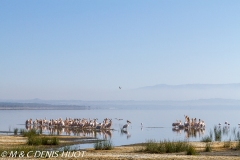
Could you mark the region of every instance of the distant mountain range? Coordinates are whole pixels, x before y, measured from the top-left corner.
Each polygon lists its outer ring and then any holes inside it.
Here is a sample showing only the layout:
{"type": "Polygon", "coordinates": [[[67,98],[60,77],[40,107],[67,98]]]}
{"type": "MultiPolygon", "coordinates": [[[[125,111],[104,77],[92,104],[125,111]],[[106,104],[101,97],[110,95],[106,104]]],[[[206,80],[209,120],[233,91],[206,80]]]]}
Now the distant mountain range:
{"type": "Polygon", "coordinates": [[[230,83],[228,84],[194,84],[172,85],[162,84],[151,86],[149,86],[138,88],[134,90],[139,99],[163,100],[176,100],[180,101],[184,100],[209,99],[239,99],[240,101],[240,83],[230,83]]]}
{"type": "Polygon", "coordinates": [[[38,104],[43,104],[40,106],[51,107],[55,108],[57,106],[61,108],[85,108],[89,109],[89,107],[94,108],[100,107],[101,108],[135,106],[184,106],[189,105],[193,106],[206,105],[229,105],[240,106],[240,83],[232,83],[228,84],[193,84],[173,85],[161,84],[152,86],[148,86],[134,89],[126,90],[123,89],[109,92],[102,92],[95,97],[102,97],[107,100],[56,100],[43,100],[38,98],[27,100],[0,100],[0,107],[4,105],[3,103],[8,102],[11,107],[15,102],[15,108],[19,104],[24,104],[25,107],[36,105],[34,106],[38,107],[38,104]],[[51,105],[53,106],[46,106],[51,105]]]}
{"type": "Polygon", "coordinates": [[[100,109],[123,109],[144,108],[157,108],[162,107],[166,108],[171,107],[209,107],[226,108],[226,109],[230,107],[240,107],[240,100],[228,99],[200,99],[196,100],[178,101],[91,101],[69,100],[46,100],[48,101],[38,99],[36,103],[34,100],[27,100],[15,102],[0,102],[0,110],[9,109],[21,110],[22,109],[31,109],[29,110],[36,109],[53,109],[70,110],[75,109],[79,110],[100,109]]]}

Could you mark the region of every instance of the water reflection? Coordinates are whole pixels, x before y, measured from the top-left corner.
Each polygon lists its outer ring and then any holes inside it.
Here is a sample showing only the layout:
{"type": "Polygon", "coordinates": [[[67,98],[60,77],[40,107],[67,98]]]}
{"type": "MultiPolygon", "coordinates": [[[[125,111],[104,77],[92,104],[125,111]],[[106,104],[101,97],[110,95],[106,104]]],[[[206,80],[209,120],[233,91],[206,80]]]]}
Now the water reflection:
{"type": "Polygon", "coordinates": [[[197,128],[172,128],[172,131],[178,135],[182,135],[180,134],[184,133],[186,139],[193,138],[202,137],[205,133],[205,129],[199,128],[195,129],[197,128]]]}
{"type": "Polygon", "coordinates": [[[126,137],[128,140],[131,136],[131,134],[126,130],[124,130],[122,129],[120,134],[122,135],[126,135],[126,137]]]}
{"type": "Polygon", "coordinates": [[[55,126],[55,127],[44,126],[26,125],[26,129],[29,130],[34,129],[38,131],[42,134],[43,133],[53,135],[61,135],[76,136],[87,137],[98,138],[106,140],[110,140],[112,137],[112,131],[114,130],[110,129],[99,130],[93,129],[80,129],[76,127],[59,127],[55,126]]]}

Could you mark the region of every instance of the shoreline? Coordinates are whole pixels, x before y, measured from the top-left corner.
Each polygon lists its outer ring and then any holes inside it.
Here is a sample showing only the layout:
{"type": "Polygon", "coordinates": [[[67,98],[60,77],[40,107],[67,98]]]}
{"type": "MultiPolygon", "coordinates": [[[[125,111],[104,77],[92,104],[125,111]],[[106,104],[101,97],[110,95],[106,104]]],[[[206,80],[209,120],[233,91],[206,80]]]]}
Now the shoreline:
{"type": "MultiPolygon", "coordinates": [[[[240,159],[240,150],[233,149],[232,146],[239,142],[231,141],[231,145],[229,148],[223,147],[225,142],[211,142],[212,150],[211,152],[205,152],[204,149],[207,142],[188,142],[195,147],[198,154],[193,156],[194,155],[187,155],[183,152],[175,153],[166,153],[162,154],[152,153],[148,153],[141,151],[142,145],[145,143],[140,143],[128,145],[116,146],[111,150],[95,150],[94,148],[82,149],[76,150],[80,152],[84,150],[85,154],[82,159],[108,159],[106,160],[115,159],[154,159],[199,159],[240,159]]],[[[0,150],[1,152],[7,149],[14,149],[20,146],[27,146],[26,143],[27,138],[17,135],[0,135],[0,150]]],[[[61,144],[57,146],[43,146],[43,149],[55,149],[60,148],[66,146],[77,144],[83,144],[78,140],[85,139],[89,139],[89,142],[94,143],[93,138],[86,137],[72,136],[54,136],[59,138],[61,144]]],[[[57,159],[49,157],[49,160],[57,159]]],[[[13,159],[23,159],[21,158],[15,158],[13,159]]],[[[63,159],[67,159],[66,157],[64,158],[58,158],[63,159]]],[[[0,159],[2,158],[0,152],[0,159]]],[[[12,159],[11,157],[6,159],[12,159]]],[[[74,152],[73,150],[69,152],[74,152]]],[[[36,158],[31,157],[34,159],[36,158]]]]}

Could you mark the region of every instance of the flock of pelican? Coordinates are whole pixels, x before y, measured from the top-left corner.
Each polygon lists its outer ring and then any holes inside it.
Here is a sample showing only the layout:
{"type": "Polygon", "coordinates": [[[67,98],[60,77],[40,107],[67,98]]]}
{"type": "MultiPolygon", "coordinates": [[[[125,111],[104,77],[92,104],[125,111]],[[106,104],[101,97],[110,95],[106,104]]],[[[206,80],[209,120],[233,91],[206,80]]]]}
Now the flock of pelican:
{"type": "MultiPolygon", "coordinates": [[[[77,118],[71,119],[73,118],[67,118],[64,120],[61,118],[47,120],[46,117],[44,119],[40,119],[32,120],[32,118],[26,120],[25,125],[27,126],[31,126],[50,127],[70,128],[87,129],[106,130],[110,130],[112,125],[112,119],[108,118],[106,118],[100,123],[97,122],[98,119],[96,118],[92,119],[88,119],[84,118],[83,119],[77,118]]],[[[122,130],[127,130],[127,128],[131,122],[128,119],[126,124],[122,127],[122,130]]],[[[117,120],[121,120],[123,119],[119,119],[117,120]]]]}
{"type": "Polygon", "coordinates": [[[97,122],[98,119],[97,118],[93,119],[89,119],[83,118],[84,119],[77,118],[71,119],[73,118],[66,118],[64,121],[62,118],[54,119],[47,120],[46,118],[44,119],[37,119],[33,121],[30,117],[30,119],[26,120],[25,125],[28,126],[32,126],[30,125],[37,126],[41,126],[58,127],[76,127],[82,129],[98,129],[96,130],[105,129],[110,129],[112,125],[112,119],[106,118],[100,123],[97,122]]]}
{"type": "Polygon", "coordinates": [[[197,118],[191,118],[190,120],[190,117],[186,115],[184,115],[185,119],[185,121],[183,124],[181,120],[176,120],[176,122],[172,123],[172,126],[179,129],[191,129],[189,128],[194,129],[205,129],[205,124],[203,120],[199,119],[198,120],[197,122],[197,118]]]}
{"type": "MultiPolygon", "coordinates": [[[[25,126],[27,130],[29,130],[33,128],[40,131],[40,133],[48,131],[51,134],[61,135],[65,133],[66,135],[70,135],[72,134],[76,136],[80,136],[95,137],[99,136],[103,138],[104,139],[111,139],[112,135],[112,131],[115,129],[111,129],[112,123],[112,119],[108,118],[106,118],[100,123],[97,122],[97,118],[93,119],[89,119],[83,118],[84,119],[77,118],[71,119],[73,118],[67,118],[64,120],[61,118],[47,120],[46,117],[43,119],[38,119],[32,120],[32,118],[26,120],[25,122],[25,126]]],[[[128,127],[131,123],[128,119],[125,125],[121,126],[121,134],[126,134],[128,139],[132,135],[129,133],[127,129],[128,127]]],[[[114,118],[119,121],[123,120],[124,119],[114,118]]]]}

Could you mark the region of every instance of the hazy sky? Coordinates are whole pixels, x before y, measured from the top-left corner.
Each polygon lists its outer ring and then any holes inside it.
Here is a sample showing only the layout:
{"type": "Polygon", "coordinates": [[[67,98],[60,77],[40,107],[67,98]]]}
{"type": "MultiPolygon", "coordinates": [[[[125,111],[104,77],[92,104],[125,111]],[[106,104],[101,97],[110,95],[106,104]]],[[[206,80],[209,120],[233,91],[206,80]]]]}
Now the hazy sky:
{"type": "MultiPolygon", "coordinates": [[[[84,0],[27,0],[23,1],[9,0],[0,0],[0,99],[29,99],[33,98],[50,99],[81,99],[85,100],[98,99],[107,92],[119,91],[118,86],[122,86],[122,90],[154,85],[159,84],[183,84],[208,83],[212,84],[227,83],[240,83],[240,1],[236,0],[227,1],[219,0],[183,1],[161,0],[113,0],[94,1],[84,0]]],[[[104,99],[112,99],[107,97],[104,99]]]]}

